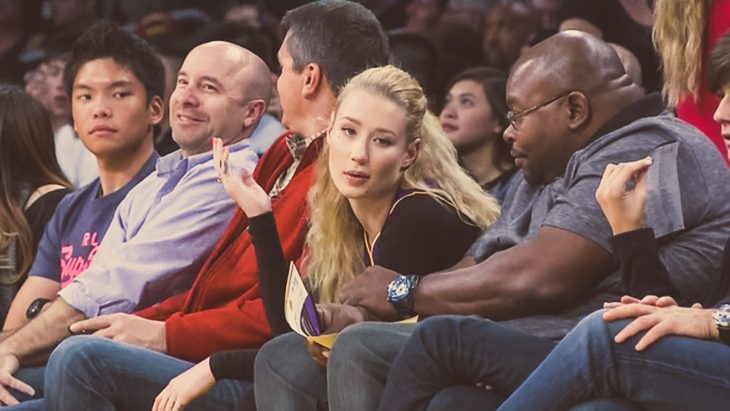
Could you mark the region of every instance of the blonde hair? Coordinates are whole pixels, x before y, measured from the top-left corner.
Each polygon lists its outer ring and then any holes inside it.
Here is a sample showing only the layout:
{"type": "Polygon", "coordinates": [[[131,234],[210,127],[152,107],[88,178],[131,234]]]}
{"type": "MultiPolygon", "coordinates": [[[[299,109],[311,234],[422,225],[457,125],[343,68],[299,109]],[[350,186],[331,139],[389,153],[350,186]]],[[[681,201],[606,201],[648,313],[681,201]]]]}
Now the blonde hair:
{"type": "MultiPolygon", "coordinates": [[[[436,116],[427,111],[427,102],[422,89],[409,74],[391,65],[366,70],[350,80],[342,90],[337,101],[335,113],[345,98],[354,90],[362,90],[388,99],[404,109],[406,116],[406,134],[409,142],[421,138],[420,150],[414,162],[404,173],[400,188],[422,190],[438,201],[454,209],[464,221],[485,230],[499,215],[499,206],[496,200],[484,192],[481,188],[458,164],[456,150],[444,133],[436,116]]],[[[364,270],[363,255],[363,229],[353,212],[348,201],[335,187],[330,177],[328,167],[328,151],[326,146],[317,162],[317,175],[315,183],[309,193],[310,227],[307,237],[307,245],[311,253],[308,261],[309,283],[318,294],[320,302],[335,302],[342,286],[364,270]]]]}
{"type": "Polygon", "coordinates": [[[702,60],[707,9],[708,10],[712,0],[658,0],[655,5],[653,36],[653,41],[662,61],[664,83],[662,94],[670,107],[675,107],[680,99],[691,96],[696,100],[698,96],[702,73],[702,60]]]}

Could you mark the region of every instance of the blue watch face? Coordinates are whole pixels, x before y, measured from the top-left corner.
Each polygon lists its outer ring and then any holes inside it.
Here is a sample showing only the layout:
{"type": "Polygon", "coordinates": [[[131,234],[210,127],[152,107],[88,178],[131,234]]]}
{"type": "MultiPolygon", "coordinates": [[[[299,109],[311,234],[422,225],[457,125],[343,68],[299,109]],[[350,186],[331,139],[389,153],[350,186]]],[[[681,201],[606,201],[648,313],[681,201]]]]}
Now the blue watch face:
{"type": "Polygon", "coordinates": [[[713,320],[716,326],[723,328],[730,328],[730,305],[724,304],[713,312],[713,320]]]}
{"type": "Polygon", "coordinates": [[[387,299],[390,301],[397,301],[401,300],[406,297],[409,293],[410,289],[410,283],[407,277],[401,276],[394,280],[389,284],[388,289],[388,294],[387,299]]]}

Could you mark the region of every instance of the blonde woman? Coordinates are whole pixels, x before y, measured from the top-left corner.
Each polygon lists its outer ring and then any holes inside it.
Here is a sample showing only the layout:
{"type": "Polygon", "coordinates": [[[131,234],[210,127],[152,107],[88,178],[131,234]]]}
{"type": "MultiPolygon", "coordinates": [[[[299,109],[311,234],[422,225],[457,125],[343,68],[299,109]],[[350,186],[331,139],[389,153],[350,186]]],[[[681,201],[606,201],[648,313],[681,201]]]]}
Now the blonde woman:
{"type": "Polygon", "coordinates": [[[723,155],[730,152],[730,143],[722,138],[719,125],[712,119],[720,101],[710,90],[703,70],[707,65],[707,58],[717,41],[730,27],[730,0],[690,0],[686,1],[658,0],[655,6],[655,20],[653,32],[654,44],[661,58],[664,78],[663,93],[669,107],[676,108],[677,117],[695,126],[711,139],[723,155]]]}
{"type": "MultiPolygon", "coordinates": [[[[406,73],[392,66],[368,69],[352,79],[340,93],[331,124],[326,134],[326,144],[317,164],[317,176],[309,195],[310,228],[306,240],[307,253],[300,267],[317,299],[321,325],[326,332],[337,331],[351,322],[373,319],[370,314],[358,308],[336,304],[342,286],[370,265],[376,264],[411,274],[420,275],[448,268],[457,263],[477,236],[499,216],[498,202],[486,193],[459,167],[455,149],[443,132],[437,118],[428,112],[426,99],[418,83],[406,73]]],[[[255,243],[261,292],[273,335],[289,331],[283,312],[283,298],[288,264],[283,258],[272,216],[270,199],[247,172],[239,176],[227,167],[227,149],[214,139],[214,151],[221,181],[228,192],[250,218],[250,230],[255,243]]],[[[187,403],[212,388],[216,380],[226,378],[251,379],[251,368],[254,352],[241,350],[216,354],[174,379],[156,399],[154,410],[168,410],[168,404],[187,403]]],[[[299,339],[299,347],[304,350],[304,340],[299,339]]]]}

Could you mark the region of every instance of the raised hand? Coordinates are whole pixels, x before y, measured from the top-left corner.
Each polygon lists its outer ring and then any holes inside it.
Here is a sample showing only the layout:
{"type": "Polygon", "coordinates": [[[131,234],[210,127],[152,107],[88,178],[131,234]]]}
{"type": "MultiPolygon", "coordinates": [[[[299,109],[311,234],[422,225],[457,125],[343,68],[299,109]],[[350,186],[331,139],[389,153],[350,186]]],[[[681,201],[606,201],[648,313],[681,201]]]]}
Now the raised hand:
{"type": "Polygon", "coordinates": [[[614,235],[644,227],[645,221],[645,207],[647,194],[646,183],[646,173],[653,160],[649,156],[641,160],[625,163],[607,165],[599,185],[596,191],[595,196],[611,227],[614,235]]]}
{"type": "Polygon", "coordinates": [[[218,174],[218,178],[231,198],[234,200],[249,218],[257,216],[265,213],[271,211],[271,201],[268,195],[258,184],[247,170],[241,170],[240,175],[232,170],[228,163],[229,155],[228,148],[224,146],[222,140],[218,138],[213,138],[212,141],[213,150],[214,166],[218,174]]]}

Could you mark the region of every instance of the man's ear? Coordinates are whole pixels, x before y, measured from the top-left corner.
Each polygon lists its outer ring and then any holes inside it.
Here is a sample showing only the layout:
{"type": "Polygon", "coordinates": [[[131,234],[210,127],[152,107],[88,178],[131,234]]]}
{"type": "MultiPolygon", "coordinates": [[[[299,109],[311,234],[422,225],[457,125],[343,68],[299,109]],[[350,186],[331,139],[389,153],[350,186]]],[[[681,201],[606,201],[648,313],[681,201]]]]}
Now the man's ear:
{"type": "Polygon", "coordinates": [[[162,120],[164,116],[165,112],[165,104],[160,96],[154,96],[148,105],[148,109],[150,114],[150,120],[153,126],[159,124],[162,120]]]}
{"type": "Polygon", "coordinates": [[[247,106],[243,121],[243,131],[255,125],[260,119],[264,115],[266,108],[266,103],[262,100],[253,100],[246,103],[247,106]]]}
{"type": "Polygon", "coordinates": [[[568,127],[572,130],[576,130],[582,128],[590,121],[591,113],[590,101],[588,99],[583,93],[575,91],[571,93],[566,97],[568,109],[569,119],[568,127]]]}
{"type": "Polygon", "coordinates": [[[401,167],[401,171],[404,171],[411,167],[416,160],[420,151],[421,143],[421,138],[417,138],[408,143],[405,157],[403,163],[401,167]]]}
{"type": "Polygon", "coordinates": [[[304,80],[302,86],[302,94],[304,98],[308,98],[312,96],[316,93],[320,86],[322,82],[323,78],[323,74],[319,65],[315,63],[308,63],[303,69],[302,75],[304,76],[304,80]]]}

